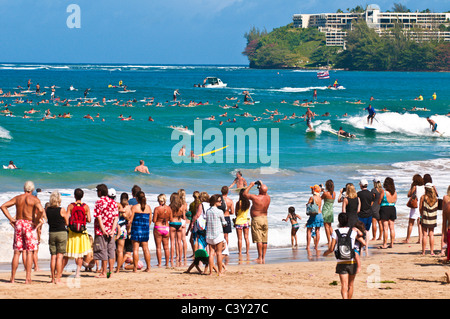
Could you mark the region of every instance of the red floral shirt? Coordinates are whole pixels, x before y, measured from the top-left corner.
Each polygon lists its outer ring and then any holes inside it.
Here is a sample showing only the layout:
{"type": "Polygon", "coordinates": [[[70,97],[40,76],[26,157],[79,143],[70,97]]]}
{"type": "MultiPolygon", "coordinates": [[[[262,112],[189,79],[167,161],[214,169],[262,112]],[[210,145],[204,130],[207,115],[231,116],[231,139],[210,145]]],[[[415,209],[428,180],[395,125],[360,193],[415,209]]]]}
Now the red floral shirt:
{"type": "Polygon", "coordinates": [[[100,227],[99,222],[97,218],[98,216],[102,220],[103,226],[106,232],[110,233],[112,229],[114,223],[114,219],[119,216],[117,203],[113,200],[106,196],[102,196],[99,200],[96,201],[94,211],[94,219],[95,217],[94,225],[95,235],[103,236],[103,233],[100,227]]]}

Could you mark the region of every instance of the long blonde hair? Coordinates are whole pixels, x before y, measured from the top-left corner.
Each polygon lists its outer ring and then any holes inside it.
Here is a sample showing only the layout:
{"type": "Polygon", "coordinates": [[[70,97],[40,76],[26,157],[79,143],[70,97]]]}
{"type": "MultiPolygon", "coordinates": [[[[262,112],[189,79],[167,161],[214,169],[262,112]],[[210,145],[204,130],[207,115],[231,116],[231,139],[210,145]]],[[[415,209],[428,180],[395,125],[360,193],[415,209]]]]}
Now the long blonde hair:
{"type": "Polygon", "coordinates": [[[181,200],[183,205],[186,203],[186,193],[184,189],[179,189],[178,192],[178,194],[181,200]]]}
{"type": "Polygon", "coordinates": [[[347,197],[352,199],[357,197],[356,189],[355,188],[353,184],[351,183],[349,183],[346,188],[346,191],[347,197]]]}
{"type": "Polygon", "coordinates": [[[429,205],[431,206],[435,204],[437,200],[437,196],[435,191],[433,187],[425,187],[425,198],[424,198],[428,204],[429,205]]]}

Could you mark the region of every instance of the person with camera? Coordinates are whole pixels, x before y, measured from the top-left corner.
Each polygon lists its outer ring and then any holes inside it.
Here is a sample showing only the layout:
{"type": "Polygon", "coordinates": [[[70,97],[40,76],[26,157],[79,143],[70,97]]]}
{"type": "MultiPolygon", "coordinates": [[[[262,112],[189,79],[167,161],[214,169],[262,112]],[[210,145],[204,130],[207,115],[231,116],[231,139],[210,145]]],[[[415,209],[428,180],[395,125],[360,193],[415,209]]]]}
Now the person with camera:
{"type": "Polygon", "coordinates": [[[256,260],[259,263],[265,263],[265,257],[267,249],[268,237],[268,222],[267,217],[269,205],[271,200],[269,195],[267,194],[268,190],[268,187],[260,181],[252,182],[248,186],[243,193],[243,196],[249,199],[252,203],[250,210],[251,222],[251,227],[252,239],[255,244],[256,242],[257,248],[258,256],[256,260]],[[258,195],[249,194],[250,189],[256,184],[259,191],[258,195]]]}

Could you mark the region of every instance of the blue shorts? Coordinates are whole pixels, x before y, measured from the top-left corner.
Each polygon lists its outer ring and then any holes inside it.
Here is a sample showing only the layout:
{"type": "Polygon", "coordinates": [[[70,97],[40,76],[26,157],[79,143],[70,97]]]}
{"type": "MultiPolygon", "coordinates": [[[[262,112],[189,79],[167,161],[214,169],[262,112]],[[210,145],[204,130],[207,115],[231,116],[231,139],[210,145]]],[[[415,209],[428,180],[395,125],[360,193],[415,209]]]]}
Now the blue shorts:
{"type": "Polygon", "coordinates": [[[372,217],[368,217],[366,218],[359,218],[359,220],[363,222],[365,227],[366,231],[370,230],[372,222],[372,217]]]}
{"type": "Polygon", "coordinates": [[[433,132],[435,132],[437,129],[437,124],[434,124],[432,131],[433,132]]]}

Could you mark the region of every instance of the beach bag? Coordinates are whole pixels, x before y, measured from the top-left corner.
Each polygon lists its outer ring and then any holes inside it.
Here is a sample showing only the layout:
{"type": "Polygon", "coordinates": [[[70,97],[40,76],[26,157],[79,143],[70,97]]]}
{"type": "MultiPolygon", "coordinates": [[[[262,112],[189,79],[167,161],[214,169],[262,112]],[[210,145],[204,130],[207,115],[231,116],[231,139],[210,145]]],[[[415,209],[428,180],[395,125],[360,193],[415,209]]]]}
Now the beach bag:
{"type": "Polygon", "coordinates": [[[416,194],[413,194],[409,199],[406,205],[408,206],[406,207],[413,208],[418,208],[418,200],[416,194]]]}
{"type": "Polygon", "coordinates": [[[351,235],[352,229],[351,226],[346,234],[341,234],[338,229],[336,229],[337,239],[337,248],[335,251],[335,257],[340,260],[350,260],[354,258],[355,256],[355,252],[352,246],[351,235]]]}
{"type": "Polygon", "coordinates": [[[306,210],[306,214],[309,216],[314,216],[318,214],[319,210],[319,209],[318,205],[314,202],[310,204],[307,204],[306,210]]]}
{"type": "Polygon", "coordinates": [[[206,228],[206,220],[204,216],[205,213],[204,208],[202,203],[202,211],[203,211],[201,215],[200,215],[196,221],[197,229],[197,230],[202,231],[204,231],[206,228]]]}
{"type": "Polygon", "coordinates": [[[84,206],[86,204],[78,203],[72,203],[73,206],[71,214],[69,218],[69,224],[68,226],[71,231],[77,233],[83,233],[86,229],[86,214],[84,206]]]}

